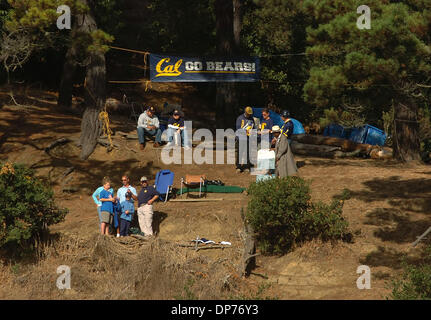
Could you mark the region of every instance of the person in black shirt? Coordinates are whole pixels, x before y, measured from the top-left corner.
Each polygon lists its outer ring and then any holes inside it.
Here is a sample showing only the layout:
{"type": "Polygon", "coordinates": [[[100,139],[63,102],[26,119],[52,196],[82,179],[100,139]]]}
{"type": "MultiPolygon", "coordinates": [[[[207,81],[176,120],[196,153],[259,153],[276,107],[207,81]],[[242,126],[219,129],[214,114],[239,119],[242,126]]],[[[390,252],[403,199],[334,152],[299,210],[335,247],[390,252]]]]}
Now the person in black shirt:
{"type": "Polygon", "coordinates": [[[180,136],[182,141],[182,146],[186,149],[190,148],[187,133],[185,126],[184,118],[179,110],[174,110],[173,115],[169,118],[168,123],[168,135],[169,145],[173,145],[174,144],[173,139],[176,134],[180,136]]]}
{"type": "Polygon", "coordinates": [[[148,181],[146,177],[141,177],[141,184],[142,188],[138,195],[138,219],[140,228],[143,233],[147,236],[153,236],[152,222],[153,220],[153,203],[159,198],[159,194],[157,190],[152,186],[148,186],[148,181]]]}
{"type": "Polygon", "coordinates": [[[251,130],[256,129],[254,120],[253,115],[253,109],[249,106],[245,108],[245,112],[238,117],[236,121],[236,173],[246,172],[250,172],[251,162],[250,163],[249,144],[249,137],[251,133],[251,130]],[[238,145],[243,144],[245,147],[241,149],[238,145]]]}

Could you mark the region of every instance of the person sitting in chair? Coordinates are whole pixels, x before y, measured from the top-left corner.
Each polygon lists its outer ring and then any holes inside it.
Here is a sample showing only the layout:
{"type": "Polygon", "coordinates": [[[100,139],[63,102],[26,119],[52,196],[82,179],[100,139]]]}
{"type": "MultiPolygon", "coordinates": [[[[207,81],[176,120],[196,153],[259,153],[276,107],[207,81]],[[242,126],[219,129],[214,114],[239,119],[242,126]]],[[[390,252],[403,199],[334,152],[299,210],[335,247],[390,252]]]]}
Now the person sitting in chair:
{"type": "Polygon", "coordinates": [[[154,107],[149,107],[145,112],[141,114],[138,120],[137,128],[139,141],[141,150],[144,150],[145,146],[145,136],[151,136],[155,137],[155,142],[153,146],[158,148],[161,144],[161,137],[162,133],[159,127],[159,118],[155,115],[155,111],[154,107]]]}

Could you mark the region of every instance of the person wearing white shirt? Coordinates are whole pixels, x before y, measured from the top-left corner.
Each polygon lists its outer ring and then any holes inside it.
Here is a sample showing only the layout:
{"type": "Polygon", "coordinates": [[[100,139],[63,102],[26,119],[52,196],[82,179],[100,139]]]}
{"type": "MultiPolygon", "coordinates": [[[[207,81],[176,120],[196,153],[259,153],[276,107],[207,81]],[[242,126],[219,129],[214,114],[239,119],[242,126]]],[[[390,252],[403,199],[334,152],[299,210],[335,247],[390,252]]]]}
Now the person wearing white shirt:
{"type": "Polygon", "coordinates": [[[155,115],[155,111],[154,107],[149,107],[145,112],[141,114],[138,120],[137,129],[140,146],[140,150],[144,150],[145,146],[145,136],[154,136],[155,140],[154,147],[159,147],[161,144],[161,139],[162,133],[160,129],[159,120],[157,116],[155,115]]]}

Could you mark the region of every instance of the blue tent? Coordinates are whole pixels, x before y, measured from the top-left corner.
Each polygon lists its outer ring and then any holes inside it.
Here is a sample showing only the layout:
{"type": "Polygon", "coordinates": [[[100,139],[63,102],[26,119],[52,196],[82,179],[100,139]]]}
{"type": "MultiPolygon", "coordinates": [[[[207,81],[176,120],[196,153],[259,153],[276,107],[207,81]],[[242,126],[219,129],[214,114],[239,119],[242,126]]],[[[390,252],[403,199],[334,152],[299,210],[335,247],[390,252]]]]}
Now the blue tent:
{"type": "MultiPolygon", "coordinates": [[[[294,125],[293,135],[294,134],[305,134],[305,131],[303,127],[302,123],[295,119],[291,118],[290,118],[294,125]]],[[[270,111],[270,116],[273,121],[274,121],[274,125],[277,125],[281,128],[284,123],[279,114],[271,110],[270,111]]],[[[262,117],[262,112],[263,108],[253,108],[253,117],[259,118],[260,120],[264,119],[262,117]]]]}

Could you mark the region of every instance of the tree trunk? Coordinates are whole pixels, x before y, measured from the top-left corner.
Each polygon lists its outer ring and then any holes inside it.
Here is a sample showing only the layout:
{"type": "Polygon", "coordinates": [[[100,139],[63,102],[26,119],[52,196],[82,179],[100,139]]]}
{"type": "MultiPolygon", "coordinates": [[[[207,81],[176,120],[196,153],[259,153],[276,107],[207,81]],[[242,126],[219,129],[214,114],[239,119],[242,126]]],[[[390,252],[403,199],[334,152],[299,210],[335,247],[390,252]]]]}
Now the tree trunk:
{"type": "Polygon", "coordinates": [[[256,244],[254,236],[254,229],[248,222],[246,218],[243,210],[241,210],[241,216],[243,220],[244,228],[243,227],[244,237],[244,248],[241,262],[239,266],[238,271],[240,277],[248,277],[256,266],[256,244]]]}
{"type": "Polygon", "coordinates": [[[87,69],[86,76],[85,99],[86,109],[83,115],[81,126],[81,132],[80,143],[82,147],[81,154],[81,159],[86,160],[91,155],[95,148],[101,132],[101,123],[99,119],[99,113],[103,110],[106,99],[106,66],[104,53],[96,52],[91,54],[91,61],[87,69]]]}
{"type": "MultiPolygon", "coordinates": [[[[87,58],[89,62],[86,68],[86,74],[84,103],[86,108],[84,112],[81,124],[81,134],[79,144],[82,148],[80,158],[85,161],[93,152],[97,144],[101,131],[101,123],[99,119],[99,113],[104,108],[106,99],[106,65],[104,53],[96,50],[87,53],[87,58]]],[[[77,66],[77,59],[78,51],[83,50],[79,47],[81,40],[77,40],[77,37],[82,37],[89,38],[91,33],[97,29],[97,25],[90,6],[88,0],[79,0],[84,5],[90,7],[88,12],[76,16],[72,34],[72,44],[67,53],[61,82],[58,102],[58,106],[65,108],[70,108],[72,100],[73,76],[77,66]]]]}
{"type": "Polygon", "coordinates": [[[404,162],[415,161],[421,160],[420,153],[420,142],[418,132],[419,132],[418,113],[417,106],[413,98],[400,96],[395,101],[395,107],[393,131],[393,142],[394,156],[395,158],[404,162]]]}
{"type": "Polygon", "coordinates": [[[77,66],[76,59],[76,47],[72,44],[69,48],[66,54],[65,59],[66,60],[64,64],[63,69],[60,85],[59,92],[59,96],[57,104],[60,109],[69,110],[72,104],[72,97],[73,79],[75,71],[77,66]]]}
{"type": "Polygon", "coordinates": [[[361,144],[345,139],[340,138],[317,135],[300,134],[298,135],[292,135],[291,139],[300,143],[310,145],[320,145],[333,146],[340,147],[342,151],[349,152],[359,150],[364,153],[369,153],[374,146],[367,144],[361,144]]]}
{"type": "MultiPolygon", "coordinates": [[[[235,46],[233,30],[233,18],[234,12],[233,5],[233,1],[229,0],[215,0],[216,24],[216,29],[218,45],[217,51],[220,56],[229,57],[235,52],[235,46]]],[[[216,124],[217,128],[225,128],[234,127],[236,113],[238,108],[235,95],[235,87],[234,83],[228,83],[217,83],[216,92],[216,124]]]]}
{"type": "Polygon", "coordinates": [[[237,52],[240,50],[241,42],[242,20],[243,14],[243,6],[242,1],[244,0],[233,0],[233,11],[234,9],[233,16],[233,28],[235,48],[237,52]]]}

